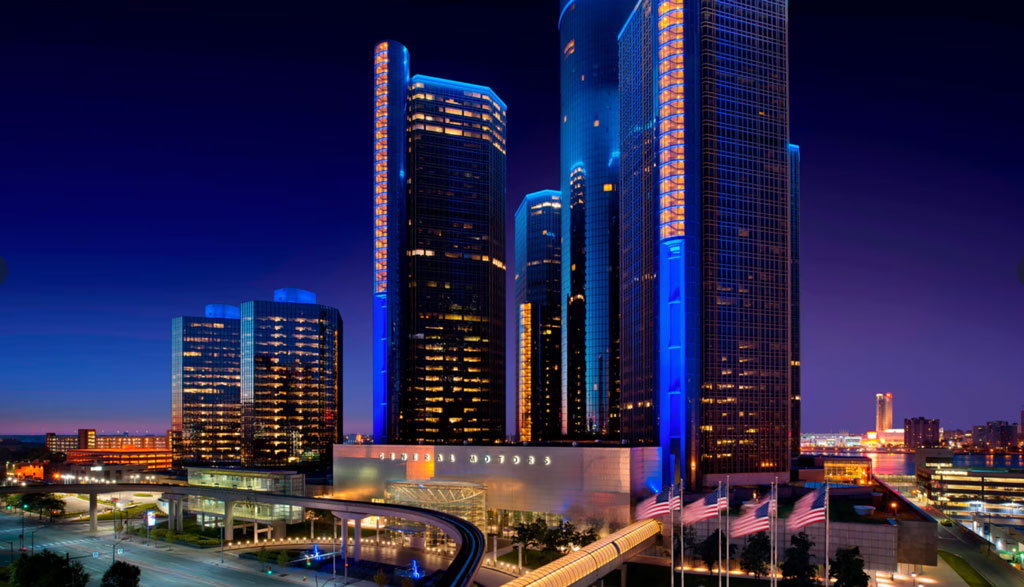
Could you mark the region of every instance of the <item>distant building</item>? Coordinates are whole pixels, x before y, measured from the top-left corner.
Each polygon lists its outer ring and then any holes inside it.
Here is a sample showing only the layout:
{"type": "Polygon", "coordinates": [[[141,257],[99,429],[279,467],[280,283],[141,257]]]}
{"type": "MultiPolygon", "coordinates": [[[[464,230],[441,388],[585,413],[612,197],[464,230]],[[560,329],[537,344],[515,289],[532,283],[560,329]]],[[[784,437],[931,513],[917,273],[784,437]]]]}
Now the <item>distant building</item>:
{"type": "Polygon", "coordinates": [[[337,309],[316,303],[314,292],[292,288],[274,290],[274,301],[248,301],[241,305],[241,406],[242,462],[247,466],[272,467],[328,464],[331,457],[331,447],[341,436],[342,362],[342,319],[337,309]]]}
{"type": "Polygon", "coordinates": [[[920,417],[917,417],[904,420],[904,445],[909,448],[926,448],[937,447],[941,445],[939,420],[920,417]]]}
{"type": "Polygon", "coordinates": [[[1006,421],[990,421],[982,426],[975,426],[973,432],[972,439],[972,443],[975,448],[996,449],[1004,449],[1015,447],[1017,443],[1017,435],[1015,425],[1010,424],[1006,421]]]}
{"type": "Polygon", "coordinates": [[[876,423],[875,430],[880,433],[892,428],[892,393],[886,393],[884,394],[880,393],[876,395],[876,423]]]}
{"type": "Polygon", "coordinates": [[[187,464],[238,464],[241,459],[240,380],[240,312],[238,307],[219,304],[208,304],[204,316],[183,316],[172,319],[172,428],[176,441],[176,459],[187,464]]]}
{"type": "Polygon", "coordinates": [[[169,448],[155,449],[127,448],[114,448],[108,449],[95,448],[91,449],[76,449],[70,450],[66,453],[67,463],[82,465],[142,465],[148,470],[163,470],[172,468],[172,453],[169,448]]]}
{"type": "Polygon", "coordinates": [[[558,191],[546,190],[526,195],[515,215],[515,293],[518,318],[517,346],[516,423],[519,440],[533,442],[558,440],[561,436],[562,412],[561,375],[561,310],[560,297],[561,203],[558,191]]]}
{"type": "Polygon", "coordinates": [[[170,433],[162,435],[132,435],[126,434],[104,435],[97,435],[95,429],[79,429],[76,435],[60,435],[53,433],[47,433],[45,443],[49,452],[65,454],[72,450],[81,449],[122,449],[126,448],[147,449],[171,449],[171,444],[169,439],[170,433]]]}

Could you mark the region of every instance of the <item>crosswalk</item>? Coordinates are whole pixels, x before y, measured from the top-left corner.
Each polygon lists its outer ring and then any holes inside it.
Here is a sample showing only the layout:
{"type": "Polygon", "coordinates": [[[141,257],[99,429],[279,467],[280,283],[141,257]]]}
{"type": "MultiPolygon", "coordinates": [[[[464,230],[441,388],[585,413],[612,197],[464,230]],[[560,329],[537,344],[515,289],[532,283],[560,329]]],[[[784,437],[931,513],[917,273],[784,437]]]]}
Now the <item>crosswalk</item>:
{"type": "Polygon", "coordinates": [[[100,539],[99,537],[85,537],[83,538],[38,544],[34,545],[36,549],[70,545],[96,541],[100,539]]]}

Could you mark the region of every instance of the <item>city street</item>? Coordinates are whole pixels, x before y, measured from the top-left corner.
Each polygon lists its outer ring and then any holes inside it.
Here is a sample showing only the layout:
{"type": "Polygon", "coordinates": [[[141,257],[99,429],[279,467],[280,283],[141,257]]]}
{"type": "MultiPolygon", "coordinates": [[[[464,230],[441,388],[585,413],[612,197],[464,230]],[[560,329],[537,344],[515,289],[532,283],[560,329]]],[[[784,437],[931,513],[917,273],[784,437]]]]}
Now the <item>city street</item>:
{"type": "Polygon", "coordinates": [[[985,541],[971,532],[958,525],[948,527],[938,524],[939,549],[955,554],[961,557],[994,586],[1005,587],[1017,586],[1024,587],[1024,574],[1016,570],[1008,562],[1001,560],[994,552],[989,552],[985,541]]]}
{"type": "MultiPolygon", "coordinates": [[[[257,563],[226,553],[222,565],[218,549],[200,549],[183,546],[169,546],[158,541],[153,541],[146,547],[144,538],[133,537],[132,541],[121,542],[118,546],[124,550],[117,558],[138,566],[142,571],[142,585],[156,587],[188,585],[224,586],[267,585],[286,583],[317,585],[330,585],[331,575],[295,569],[276,571],[270,576],[263,573],[257,563]]],[[[25,518],[25,547],[30,550],[33,531],[36,552],[45,548],[62,555],[66,553],[80,561],[91,575],[90,585],[98,585],[103,574],[110,565],[114,545],[112,523],[101,523],[98,535],[89,535],[87,524],[41,525],[37,520],[25,518]]],[[[15,558],[19,555],[19,537],[22,521],[19,515],[0,514],[0,562],[9,564],[11,550],[6,541],[13,541],[15,558]]],[[[352,582],[348,584],[363,587],[374,587],[373,582],[352,582]]],[[[337,585],[343,584],[339,578],[337,585]]]]}

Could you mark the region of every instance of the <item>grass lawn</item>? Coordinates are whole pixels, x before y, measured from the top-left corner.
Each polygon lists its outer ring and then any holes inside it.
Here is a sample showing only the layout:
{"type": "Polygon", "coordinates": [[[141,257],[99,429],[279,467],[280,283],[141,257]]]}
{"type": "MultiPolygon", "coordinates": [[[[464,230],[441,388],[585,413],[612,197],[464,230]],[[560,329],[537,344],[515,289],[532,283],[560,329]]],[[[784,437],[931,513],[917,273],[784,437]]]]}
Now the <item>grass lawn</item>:
{"type": "Polygon", "coordinates": [[[136,497],[144,498],[148,498],[154,496],[150,493],[134,493],[133,496],[136,497]]]}
{"type": "Polygon", "coordinates": [[[941,558],[954,569],[959,576],[971,587],[994,587],[960,556],[945,551],[939,550],[938,553],[941,558]]]}
{"type": "MultiPolygon", "coordinates": [[[[123,510],[118,510],[117,520],[141,518],[144,511],[157,509],[153,504],[137,504],[128,507],[123,510]]],[[[97,520],[114,520],[114,512],[105,512],[97,515],[97,520]]]]}

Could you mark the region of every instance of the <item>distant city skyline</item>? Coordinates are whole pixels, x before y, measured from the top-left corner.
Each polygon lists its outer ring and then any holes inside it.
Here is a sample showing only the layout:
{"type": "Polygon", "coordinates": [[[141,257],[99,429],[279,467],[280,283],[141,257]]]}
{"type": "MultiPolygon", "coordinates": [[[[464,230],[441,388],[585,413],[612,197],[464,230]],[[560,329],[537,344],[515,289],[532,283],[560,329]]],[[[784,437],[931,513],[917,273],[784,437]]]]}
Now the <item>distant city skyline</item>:
{"type": "MultiPolygon", "coordinates": [[[[197,12],[124,3],[50,13],[32,5],[15,8],[21,25],[10,37],[12,58],[0,63],[10,88],[0,99],[13,116],[2,143],[4,216],[16,219],[0,235],[0,252],[10,271],[0,290],[0,434],[68,432],[83,426],[160,433],[170,427],[170,319],[211,302],[230,303],[283,284],[314,290],[346,320],[345,431],[370,432],[370,369],[371,341],[370,125],[369,57],[376,40],[390,37],[416,47],[417,70],[489,85],[509,104],[508,219],[526,193],[558,184],[558,7],[547,4],[511,14],[486,6],[444,16],[412,2],[396,4],[409,18],[381,20],[378,10],[351,11],[324,3],[297,14],[268,3],[238,12],[210,7],[197,12]],[[497,17],[508,26],[493,30],[473,24],[497,17]],[[467,46],[489,47],[487,55],[465,51],[467,46]]],[[[829,6],[798,0],[790,4],[792,136],[803,148],[801,265],[803,430],[868,428],[873,417],[868,402],[875,393],[894,393],[898,416],[940,418],[944,429],[1018,418],[1021,378],[1009,367],[1019,362],[1024,326],[1024,289],[1014,273],[1024,249],[1018,143],[1021,123],[1010,117],[1024,81],[1000,74],[1012,67],[1013,20],[992,13],[968,15],[921,2],[829,6]],[[976,83],[947,74],[968,67],[993,84],[993,92],[978,92],[976,83]],[[972,60],[970,47],[989,46],[987,60],[972,60]],[[869,25],[876,43],[859,42],[869,25]],[[914,27],[923,13],[934,26],[914,27]],[[971,150],[948,149],[950,143],[970,144],[971,150]]],[[[508,368],[506,404],[512,406],[515,370],[508,368]]],[[[513,328],[508,328],[506,364],[514,365],[513,328]]]]}

